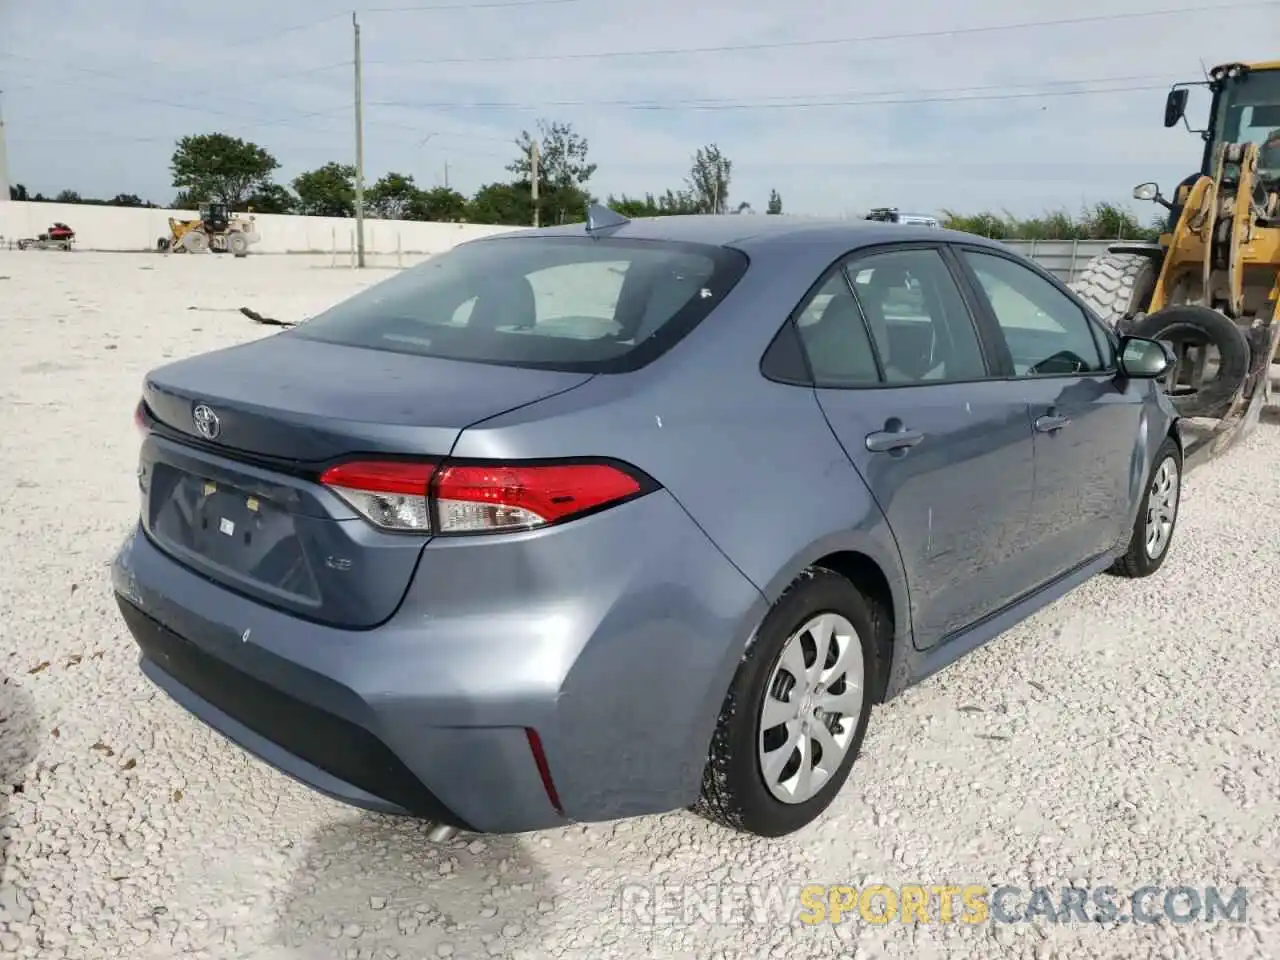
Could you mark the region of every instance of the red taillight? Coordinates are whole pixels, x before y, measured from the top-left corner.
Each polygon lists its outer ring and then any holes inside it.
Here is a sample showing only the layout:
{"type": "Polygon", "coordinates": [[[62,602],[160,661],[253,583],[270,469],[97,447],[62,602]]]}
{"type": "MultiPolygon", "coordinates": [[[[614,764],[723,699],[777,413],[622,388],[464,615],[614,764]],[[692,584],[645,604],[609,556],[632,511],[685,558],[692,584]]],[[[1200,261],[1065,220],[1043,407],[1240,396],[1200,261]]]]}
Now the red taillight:
{"type": "Polygon", "coordinates": [[[145,401],[139,400],[134,410],[133,419],[135,427],[140,431],[145,433],[147,430],[146,410],[145,401]]]}
{"type": "Polygon", "coordinates": [[[641,492],[642,486],[635,477],[609,464],[567,464],[534,466],[488,465],[446,465],[440,472],[433,487],[441,532],[475,532],[533,528],[551,523],[631,497],[641,492]]]}
{"type": "Polygon", "coordinates": [[[428,485],[435,469],[434,463],[385,461],[360,461],[342,464],[328,469],[320,476],[320,482],[330,488],[368,520],[381,528],[411,532],[429,532],[431,528],[428,500],[428,485]]]}
{"type": "Polygon", "coordinates": [[[487,464],[373,461],[346,463],[326,470],[319,479],[369,520],[384,529],[445,534],[464,534],[534,529],[631,498],[645,491],[642,481],[623,468],[604,463],[536,464],[487,464]]]}

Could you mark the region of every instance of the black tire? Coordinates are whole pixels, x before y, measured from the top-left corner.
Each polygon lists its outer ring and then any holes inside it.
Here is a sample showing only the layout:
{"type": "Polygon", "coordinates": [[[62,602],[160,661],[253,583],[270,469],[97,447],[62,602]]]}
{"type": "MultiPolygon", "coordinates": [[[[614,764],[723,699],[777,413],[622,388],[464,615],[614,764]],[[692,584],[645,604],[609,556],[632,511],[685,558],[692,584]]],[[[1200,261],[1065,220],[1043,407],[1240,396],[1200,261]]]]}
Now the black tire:
{"type": "Polygon", "coordinates": [[[1234,395],[1248,377],[1251,354],[1249,343],[1244,333],[1234,322],[1218,311],[1196,305],[1174,305],[1144,317],[1129,331],[1132,335],[1151,339],[1214,345],[1218,352],[1218,373],[1211,381],[1184,392],[1178,389],[1171,379],[1170,399],[1183,417],[1216,417],[1224,414],[1234,395]]]}
{"type": "Polygon", "coordinates": [[[170,244],[170,239],[166,237],[161,237],[157,239],[156,248],[158,252],[165,252],[169,250],[170,244]]]}
{"type": "Polygon", "coordinates": [[[721,710],[704,773],[701,795],[693,811],[728,828],[765,837],[780,837],[799,830],[820,816],[840,791],[861,748],[882,669],[886,668],[880,651],[889,650],[892,640],[891,618],[883,603],[861,591],[845,578],[824,568],[810,568],[790,586],[765,616],[751,648],[739,666],[721,710]],[[824,612],[836,613],[852,623],[860,641],[864,665],[863,698],[846,754],[820,790],[803,803],[786,803],[771,795],[758,760],[761,714],[770,679],[787,642],[811,617],[824,612]]]}
{"type": "Polygon", "coordinates": [[[1156,453],[1126,552],[1110,569],[1111,573],[1133,579],[1150,576],[1160,569],[1167,557],[1175,535],[1180,511],[1183,474],[1183,459],[1180,449],[1172,437],[1166,437],[1156,453]],[[1162,486],[1160,475],[1161,467],[1168,462],[1172,466],[1175,497],[1168,532],[1154,555],[1149,546],[1148,536],[1153,519],[1152,500],[1158,486],[1162,486]]]}
{"type": "Polygon", "coordinates": [[[1137,254],[1108,252],[1093,258],[1078,278],[1070,284],[1072,288],[1112,329],[1118,329],[1136,313],[1144,311],[1149,303],[1158,275],[1157,265],[1152,258],[1137,254]]]}

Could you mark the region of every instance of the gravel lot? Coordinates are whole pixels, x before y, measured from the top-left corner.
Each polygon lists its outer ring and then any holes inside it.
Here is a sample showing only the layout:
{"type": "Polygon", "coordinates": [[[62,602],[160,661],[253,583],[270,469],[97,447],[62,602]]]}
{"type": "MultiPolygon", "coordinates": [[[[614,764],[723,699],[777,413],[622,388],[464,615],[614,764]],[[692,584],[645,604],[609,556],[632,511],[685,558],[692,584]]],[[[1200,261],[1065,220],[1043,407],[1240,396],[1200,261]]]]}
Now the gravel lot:
{"type": "Polygon", "coordinates": [[[144,681],[109,592],[106,563],[136,517],[134,405],[144,371],[165,360],[271,333],[234,312],[241,304],[278,317],[299,318],[389,273],[330,268],[329,259],[0,252],[0,528],[7,555],[0,574],[0,858],[0,953],[46,958],[394,958],[511,956],[572,958],[889,957],[1280,957],[1280,662],[1274,580],[1280,541],[1280,417],[1270,415],[1247,446],[1190,477],[1177,541],[1161,576],[1135,584],[1103,576],[874,715],[864,754],[842,797],[825,820],[792,839],[767,844],[729,835],[686,813],[521,837],[466,838],[432,846],[415,823],[367,815],[319,797],[250,758],[187,716],[144,681]],[[1130,924],[787,924],[787,889],[808,883],[861,885],[1111,885],[1124,892],[1144,885],[1248,887],[1247,922],[1130,924]],[[716,885],[744,884],[775,901],[776,917],[646,915],[623,907],[625,886],[686,884],[703,897],[716,885]]]}

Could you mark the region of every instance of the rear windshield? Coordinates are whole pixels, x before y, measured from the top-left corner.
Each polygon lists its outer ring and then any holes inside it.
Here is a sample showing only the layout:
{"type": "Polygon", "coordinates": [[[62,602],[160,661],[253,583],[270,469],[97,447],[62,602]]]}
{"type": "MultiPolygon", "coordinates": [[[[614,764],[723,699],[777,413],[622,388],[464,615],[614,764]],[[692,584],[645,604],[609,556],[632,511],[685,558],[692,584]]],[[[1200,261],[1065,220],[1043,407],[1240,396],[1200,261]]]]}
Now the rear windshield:
{"type": "Polygon", "coordinates": [[[671,347],[718,304],[746,270],[747,258],[738,251],[711,245],[651,241],[529,236],[466,243],[363,291],[292,330],[293,335],[333,343],[426,356],[507,365],[588,372],[615,372],[637,368],[671,347]]]}

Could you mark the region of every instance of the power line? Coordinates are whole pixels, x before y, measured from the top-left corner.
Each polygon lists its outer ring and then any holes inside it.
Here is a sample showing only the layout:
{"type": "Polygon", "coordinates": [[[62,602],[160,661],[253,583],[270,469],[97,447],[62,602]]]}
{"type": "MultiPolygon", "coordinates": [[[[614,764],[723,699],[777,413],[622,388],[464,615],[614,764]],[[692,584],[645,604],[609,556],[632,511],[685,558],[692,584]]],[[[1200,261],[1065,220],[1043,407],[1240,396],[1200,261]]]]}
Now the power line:
{"type": "MultiPolygon", "coordinates": [[[[207,93],[218,93],[220,98],[232,103],[239,103],[272,109],[274,105],[255,100],[232,97],[221,97],[222,91],[278,80],[307,75],[343,67],[350,67],[352,61],[348,59],[333,63],[272,74],[239,84],[202,89],[188,92],[187,96],[200,96],[207,93]]],[[[127,92],[131,98],[186,109],[219,112],[211,108],[127,92]]],[[[70,64],[60,66],[59,70],[66,70],[107,79],[122,79],[118,71],[107,71],[70,64]]],[[[46,85],[83,87],[78,81],[64,78],[55,78],[46,80],[42,78],[40,83],[22,85],[27,89],[37,89],[46,85]]],[[[39,64],[45,64],[42,59],[25,55],[0,52],[0,57],[7,57],[39,64]]]]}
{"type": "Polygon", "coordinates": [[[360,7],[358,12],[370,14],[414,13],[427,12],[469,11],[476,10],[525,7],[537,7],[581,3],[585,0],[481,0],[481,2],[465,4],[433,4],[387,7],[360,7]]]}
{"type": "Polygon", "coordinates": [[[255,45],[296,32],[331,22],[349,15],[345,12],[330,15],[317,19],[286,26],[265,34],[259,33],[240,41],[222,45],[222,50],[236,49],[255,45]]]}
{"type": "Polygon", "coordinates": [[[548,107],[618,106],[624,109],[665,112],[683,111],[700,112],[716,112],[733,110],[810,109],[829,107],[848,107],[945,103],[985,102],[1036,98],[1083,96],[1165,89],[1165,84],[1142,84],[1075,90],[1045,90],[960,96],[901,97],[889,99],[854,99],[781,102],[742,102],[720,103],[636,101],[546,101],[522,103],[512,102],[414,104],[389,102],[377,102],[370,105],[408,107],[438,110],[462,109],[538,110],[548,107]]]}
{"type": "MultiPolygon", "coordinates": [[[[926,97],[941,94],[956,94],[974,91],[1008,91],[1023,88],[1037,88],[1027,96],[1038,95],[1039,89],[1109,83],[1126,83],[1173,79],[1174,74],[1146,74],[1126,76],[931,88],[846,90],[833,92],[789,94],[747,99],[736,97],[679,98],[670,100],[642,99],[515,101],[370,101],[370,106],[396,107],[407,109],[531,109],[568,106],[603,106],[642,109],[756,109],[858,105],[880,103],[917,102],[913,100],[833,100],[824,98],[875,97],[906,97],[914,94],[926,97]]],[[[1086,94],[1116,91],[1092,90],[1043,91],[1045,95],[1086,94]]],[[[922,98],[919,102],[945,102],[922,98]]],[[[1134,89],[1150,89],[1145,86],[1134,89]]]]}
{"type": "Polygon", "coordinates": [[[1252,0],[1245,2],[1163,9],[1151,11],[1116,13],[1006,24],[929,30],[838,38],[816,38],[803,40],[732,44],[699,47],[655,48],[645,50],[584,52],[579,53],[385,60],[367,60],[368,65],[410,64],[433,65],[477,63],[506,63],[593,60],[638,57],[673,56],[819,47],[974,35],[1193,14],[1199,14],[1236,9],[1280,6],[1280,0],[1252,0]]]}

